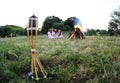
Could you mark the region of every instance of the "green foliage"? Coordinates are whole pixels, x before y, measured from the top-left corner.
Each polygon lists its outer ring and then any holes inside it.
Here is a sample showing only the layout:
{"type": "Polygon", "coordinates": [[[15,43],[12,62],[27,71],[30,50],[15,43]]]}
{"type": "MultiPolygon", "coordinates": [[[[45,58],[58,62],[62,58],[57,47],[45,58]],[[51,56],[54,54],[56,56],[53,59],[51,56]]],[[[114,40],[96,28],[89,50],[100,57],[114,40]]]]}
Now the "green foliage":
{"type": "Polygon", "coordinates": [[[29,58],[31,57],[27,57],[29,56],[28,54],[29,49],[26,43],[21,43],[25,41],[25,38],[20,37],[22,38],[9,38],[11,39],[7,38],[9,39],[3,38],[5,39],[1,38],[0,40],[0,44],[1,42],[0,47],[0,73],[1,71],[0,78],[0,82],[2,83],[6,83],[11,80],[17,81],[18,77],[21,76],[21,79],[23,74],[21,73],[26,73],[26,71],[29,71],[29,66],[30,60],[29,58]],[[20,41],[17,41],[15,40],[19,40],[20,39],[20,41]],[[23,50],[25,51],[23,54],[23,50]],[[26,56],[27,54],[28,56],[26,56]]]}
{"type": "MultiPolygon", "coordinates": [[[[63,31],[67,31],[65,32],[70,33],[73,29],[74,25],[73,24],[73,19],[77,17],[70,17],[65,20],[66,21],[61,21],[63,20],[59,18],[54,16],[48,16],[47,18],[46,16],[45,22],[44,20],[42,28],[41,33],[46,34],[48,30],[49,29],[53,28],[57,29],[61,29],[63,31]]],[[[98,31],[100,35],[108,35],[108,31],[104,30],[98,30],[100,29],[96,30],[92,29],[88,29],[86,33],[86,35],[92,36],[90,35],[96,35],[96,34],[98,31]]],[[[119,33],[120,33],[120,31],[116,32],[119,33]]]]}
{"type": "Polygon", "coordinates": [[[5,26],[1,26],[0,29],[0,35],[1,37],[5,37],[6,35],[10,36],[11,30],[9,26],[3,27],[5,26]]]}
{"type": "Polygon", "coordinates": [[[44,20],[41,32],[45,34],[47,33],[48,29],[53,28],[57,29],[61,29],[63,31],[72,31],[73,29],[73,19],[76,17],[70,17],[66,19],[68,20],[62,21],[63,20],[59,18],[54,16],[48,16],[47,18],[46,16],[45,22],[44,20]]]}
{"type": "MultiPolygon", "coordinates": [[[[66,37],[62,39],[47,39],[45,34],[41,36],[38,36],[37,48],[38,56],[41,62],[46,70],[48,74],[47,78],[45,79],[40,79],[37,83],[41,82],[42,83],[80,83],[78,82],[85,83],[119,83],[120,81],[120,50],[120,45],[119,40],[120,42],[120,36],[116,37],[102,36],[99,35],[95,36],[86,36],[86,40],[79,40],[77,39],[67,40],[66,37]]],[[[27,73],[30,72],[31,53],[29,44],[26,37],[16,37],[14,38],[1,38],[0,41],[0,82],[3,83],[36,83],[36,81],[32,80],[31,79],[27,77],[27,73]]],[[[64,36],[68,36],[67,34],[64,36]]]]}
{"type": "Polygon", "coordinates": [[[96,31],[93,29],[88,30],[90,29],[87,30],[87,35],[93,36],[91,35],[96,35],[96,31]]]}
{"type": "Polygon", "coordinates": [[[86,35],[93,36],[94,35],[98,35],[98,34],[102,36],[107,36],[108,35],[108,31],[104,30],[101,30],[97,29],[98,30],[91,29],[87,29],[86,35]]]}
{"type": "Polygon", "coordinates": [[[64,24],[66,28],[66,31],[72,31],[74,26],[73,23],[73,19],[77,17],[70,17],[68,18],[66,19],[68,20],[65,20],[64,24]]]}
{"type": "Polygon", "coordinates": [[[5,36],[9,37],[13,37],[19,35],[23,35],[23,33],[24,29],[21,27],[13,25],[6,25],[4,26],[0,26],[0,37],[7,37],[5,36]]]}
{"type": "Polygon", "coordinates": [[[48,16],[47,18],[46,16],[45,22],[44,20],[41,32],[45,34],[47,33],[48,29],[53,28],[64,30],[64,26],[63,22],[60,18],[53,16],[48,16]]]}
{"type": "Polygon", "coordinates": [[[109,23],[108,27],[108,31],[111,36],[114,35],[120,35],[120,9],[115,11],[114,11],[111,16],[112,18],[109,23]]]}

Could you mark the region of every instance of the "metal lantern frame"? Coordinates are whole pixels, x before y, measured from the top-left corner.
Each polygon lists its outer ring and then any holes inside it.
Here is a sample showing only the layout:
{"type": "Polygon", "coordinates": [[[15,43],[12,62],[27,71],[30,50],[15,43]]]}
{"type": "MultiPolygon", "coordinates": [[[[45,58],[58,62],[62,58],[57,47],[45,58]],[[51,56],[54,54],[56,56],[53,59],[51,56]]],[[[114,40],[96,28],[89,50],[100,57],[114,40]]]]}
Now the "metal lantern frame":
{"type": "Polygon", "coordinates": [[[29,43],[31,47],[31,69],[32,79],[40,80],[38,79],[40,79],[38,74],[40,70],[42,73],[44,78],[48,77],[47,76],[47,73],[40,61],[37,55],[36,46],[37,41],[36,43],[37,39],[38,29],[38,16],[37,18],[34,14],[33,16],[29,17],[29,21],[27,31],[27,35],[29,43]]]}

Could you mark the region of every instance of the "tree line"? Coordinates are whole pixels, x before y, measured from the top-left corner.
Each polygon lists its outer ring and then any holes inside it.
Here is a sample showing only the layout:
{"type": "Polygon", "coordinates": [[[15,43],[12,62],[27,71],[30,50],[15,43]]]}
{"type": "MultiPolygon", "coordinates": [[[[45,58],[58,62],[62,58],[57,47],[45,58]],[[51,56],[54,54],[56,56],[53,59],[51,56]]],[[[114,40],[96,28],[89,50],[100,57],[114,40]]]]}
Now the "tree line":
{"type": "Polygon", "coordinates": [[[25,31],[22,27],[14,25],[3,25],[5,26],[0,26],[0,37],[14,37],[24,35],[24,31],[25,31]]]}
{"type": "MultiPolygon", "coordinates": [[[[40,33],[45,34],[47,34],[48,29],[53,28],[57,29],[61,29],[62,31],[69,32],[73,30],[73,25],[74,27],[73,23],[73,19],[77,17],[70,17],[68,18],[64,21],[58,17],[54,16],[50,16],[46,17],[46,18],[43,23],[42,28],[40,33]]],[[[90,29],[86,29],[88,30],[84,33],[87,35],[95,35],[99,33],[101,35],[108,35],[112,36],[116,35],[120,35],[120,7],[119,10],[113,11],[113,13],[111,15],[111,19],[108,24],[108,30],[104,30],[96,29],[98,30],[90,29]]],[[[21,26],[11,25],[6,25],[4,26],[0,26],[0,37],[4,37],[8,36],[6,37],[12,37],[10,36],[14,37],[24,35],[26,35],[26,28],[20,27],[21,26]]]]}

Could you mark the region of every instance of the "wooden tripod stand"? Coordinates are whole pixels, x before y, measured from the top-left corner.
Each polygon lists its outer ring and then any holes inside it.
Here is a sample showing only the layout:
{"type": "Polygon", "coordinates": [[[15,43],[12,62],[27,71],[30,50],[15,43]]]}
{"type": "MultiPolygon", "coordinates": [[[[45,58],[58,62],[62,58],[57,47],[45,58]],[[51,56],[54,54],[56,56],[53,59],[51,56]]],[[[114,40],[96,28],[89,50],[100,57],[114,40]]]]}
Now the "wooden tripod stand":
{"type": "Polygon", "coordinates": [[[37,24],[36,26],[37,22],[36,18],[33,14],[32,18],[30,18],[31,20],[30,21],[29,28],[27,28],[27,35],[29,42],[29,43],[31,47],[31,56],[32,54],[31,61],[31,67],[32,79],[39,80],[40,79],[38,73],[40,70],[42,72],[43,76],[43,78],[46,78],[47,77],[47,73],[44,68],[39,59],[37,56],[36,45],[37,35],[38,31],[37,24]],[[35,78],[34,76],[35,74],[35,78]]]}
{"type": "Polygon", "coordinates": [[[68,39],[73,39],[73,38],[77,39],[75,38],[82,39],[80,38],[84,39],[85,38],[81,30],[79,29],[81,28],[75,27],[69,36],[68,39]]]}

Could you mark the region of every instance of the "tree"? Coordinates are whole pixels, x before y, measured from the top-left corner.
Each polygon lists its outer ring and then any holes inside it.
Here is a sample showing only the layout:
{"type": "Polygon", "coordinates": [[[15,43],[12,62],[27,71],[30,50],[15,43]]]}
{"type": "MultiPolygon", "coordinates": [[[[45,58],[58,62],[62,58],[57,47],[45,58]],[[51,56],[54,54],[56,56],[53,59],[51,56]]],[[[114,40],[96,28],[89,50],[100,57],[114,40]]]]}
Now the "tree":
{"type": "MultiPolygon", "coordinates": [[[[87,31],[86,35],[93,36],[91,35],[96,35],[96,30],[92,29],[87,29],[87,31]]],[[[98,30],[97,31],[98,33],[98,30]]]]}
{"type": "Polygon", "coordinates": [[[62,21],[63,20],[58,17],[54,16],[49,16],[47,17],[46,17],[45,21],[43,23],[42,30],[41,28],[41,33],[46,34],[48,30],[48,29],[52,28],[64,30],[64,22],[62,21]]]}
{"type": "Polygon", "coordinates": [[[75,17],[70,17],[68,18],[66,19],[68,20],[65,20],[64,24],[66,28],[64,29],[67,31],[72,31],[74,26],[73,21],[74,18],[77,18],[75,17]]]}
{"type": "Polygon", "coordinates": [[[11,25],[7,25],[3,26],[0,26],[0,36],[3,37],[7,37],[5,36],[9,37],[19,35],[23,35],[23,28],[19,26],[11,25]]]}
{"type": "Polygon", "coordinates": [[[11,30],[9,26],[0,26],[0,36],[3,37],[10,36],[11,30]]]}
{"type": "Polygon", "coordinates": [[[120,35],[120,7],[119,10],[114,11],[111,16],[112,19],[110,21],[108,27],[108,33],[111,35],[120,35]]]}
{"type": "Polygon", "coordinates": [[[106,30],[100,30],[100,35],[108,35],[108,31],[106,30]]]}

